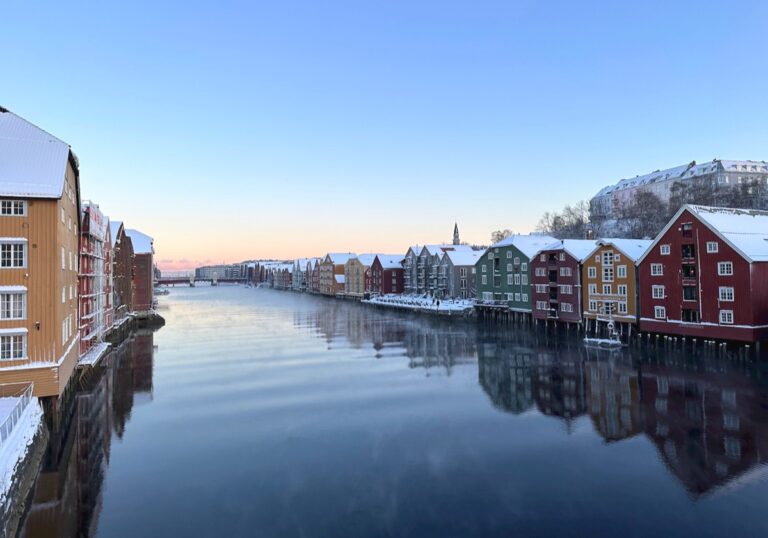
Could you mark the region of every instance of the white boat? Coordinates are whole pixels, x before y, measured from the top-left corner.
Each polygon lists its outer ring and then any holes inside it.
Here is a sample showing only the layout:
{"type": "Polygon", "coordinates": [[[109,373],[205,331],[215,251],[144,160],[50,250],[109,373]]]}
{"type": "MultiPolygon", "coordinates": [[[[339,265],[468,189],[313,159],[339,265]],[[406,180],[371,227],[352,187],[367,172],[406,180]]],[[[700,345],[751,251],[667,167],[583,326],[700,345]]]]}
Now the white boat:
{"type": "Polygon", "coordinates": [[[609,338],[595,338],[585,337],[584,340],[585,345],[592,347],[611,348],[617,348],[626,345],[622,343],[618,335],[613,335],[609,338]]]}

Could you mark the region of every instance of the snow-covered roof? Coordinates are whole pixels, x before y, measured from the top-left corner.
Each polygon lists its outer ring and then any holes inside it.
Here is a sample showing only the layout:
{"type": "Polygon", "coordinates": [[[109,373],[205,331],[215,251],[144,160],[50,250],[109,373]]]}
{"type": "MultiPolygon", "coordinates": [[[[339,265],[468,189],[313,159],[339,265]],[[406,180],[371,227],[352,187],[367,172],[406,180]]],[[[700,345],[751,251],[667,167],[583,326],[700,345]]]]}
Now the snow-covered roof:
{"type": "Polygon", "coordinates": [[[422,249],[426,249],[427,253],[432,256],[436,254],[442,254],[449,251],[473,251],[473,248],[469,245],[438,244],[431,244],[429,245],[424,245],[422,249]]]}
{"type": "Polygon", "coordinates": [[[345,282],[345,275],[341,274],[343,275],[335,275],[335,279],[338,284],[344,284],[345,282]]]}
{"type": "MultiPolygon", "coordinates": [[[[366,254],[360,254],[355,257],[362,265],[366,267],[370,267],[375,259],[376,255],[375,253],[368,253],[366,254]]],[[[350,258],[353,259],[355,258],[350,258]]]]}
{"type": "Polygon", "coordinates": [[[63,192],[66,170],[70,149],[69,145],[20,117],[0,107],[0,196],[13,196],[39,198],[60,198],[63,192]]]}
{"type": "Polygon", "coordinates": [[[597,241],[598,247],[604,245],[612,245],[620,251],[632,261],[637,261],[647,250],[653,242],[652,240],[616,238],[602,238],[597,241]]]}
{"type": "Polygon", "coordinates": [[[383,269],[389,269],[402,268],[402,264],[403,256],[394,254],[376,254],[383,269]]]}
{"type": "Polygon", "coordinates": [[[451,262],[453,266],[474,266],[482,255],[484,251],[474,250],[465,250],[449,250],[445,252],[444,257],[447,257],[451,262]]]}
{"type": "Polygon", "coordinates": [[[587,240],[563,239],[565,240],[557,240],[540,249],[532,257],[536,255],[538,252],[550,250],[564,250],[569,254],[581,262],[589,256],[593,252],[597,245],[597,241],[587,240]]]}
{"type": "Polygon", "coordinates": [[[325,256],[328,258],[336,265],[341,264],[341,265],[345,264],[351,258],[357,256],[353,253],[329,253],[325,256]]]}
{"type": "Polygon", "coordinates": [[[120,227],[123,225],[122,221],[112,220],[114,221],[110,221],[110,229],[112,244],[115,245],[117,241],[117,237],[119,232],[120,227]]]}
{"type": "Polygon", "coordinates": [[[131,239],[133,247],[134,254],[154,254],[153,245],[153,238],[135,229],[126,229],[125,232],[131,239]]]}
{"type": "Polygon", "coordinates": [[[662,170],[657,170],[648,174],[620,180],[615,184],[604,187],[597,193],[596,197],[606,195],[616,191],[649,185],[657,182],[688,179],[716,172],[721,165],[725,172],[745,172],[768,173],[768,165],[765,161],[739,160],[716,160],[699,164],[686,164],[662,170]]]}
{"type": "Polygon", "coordinates": [[[712,229],[720,235],[747,258],[753,261],[768,261],[768,211],[763,211],[743,209],[734,209],[704,206],[688,205],[686,207],[712,229]]]}
{"type": "Polygon", "coordinates": [[[491,246],[493,248],[508,246],[513,245],[530,259],[537,252],[541,250],[548,245],[558,240],[553,237],[545,235],[530,234],[528,235],[512,235],[491,246]]]}

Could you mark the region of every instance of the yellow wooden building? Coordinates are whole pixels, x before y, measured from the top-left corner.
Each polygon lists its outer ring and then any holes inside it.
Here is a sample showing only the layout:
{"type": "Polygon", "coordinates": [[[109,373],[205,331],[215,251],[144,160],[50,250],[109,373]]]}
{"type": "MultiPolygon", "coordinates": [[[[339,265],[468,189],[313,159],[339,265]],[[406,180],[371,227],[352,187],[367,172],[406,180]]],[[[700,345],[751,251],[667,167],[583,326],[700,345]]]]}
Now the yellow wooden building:
{"type": "Polygon", "coordinates": [[[66,386],[78,360],[78,257],[80,200],[78,160],[68,145],[55,137],[7,110],[0,107],[0,383],[33,382],[35,396],[60,396],[66,386]]]}

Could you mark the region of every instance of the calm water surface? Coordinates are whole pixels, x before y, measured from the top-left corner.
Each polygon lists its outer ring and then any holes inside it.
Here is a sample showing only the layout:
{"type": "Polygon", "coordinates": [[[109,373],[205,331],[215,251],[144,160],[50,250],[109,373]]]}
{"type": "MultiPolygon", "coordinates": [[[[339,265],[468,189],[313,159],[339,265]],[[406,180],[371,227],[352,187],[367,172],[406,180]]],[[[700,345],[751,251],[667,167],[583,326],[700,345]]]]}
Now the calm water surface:
{"type": "Polygon", "coordinates": [[[768,380],[764,365],[660,350],[586,353],[578,341],[533,332],[427,319],[328,299],[274,291],[222,286],[218,288],[178,288],[159,300],[167,325],[157,333],[141,333],[115,351],[98,369],[80,378],[77,393],[51,421],[51,441],[21,536],[183,537],[240,536],[759,536],[768,534],[766,463],[768,456],[768,380]]]}

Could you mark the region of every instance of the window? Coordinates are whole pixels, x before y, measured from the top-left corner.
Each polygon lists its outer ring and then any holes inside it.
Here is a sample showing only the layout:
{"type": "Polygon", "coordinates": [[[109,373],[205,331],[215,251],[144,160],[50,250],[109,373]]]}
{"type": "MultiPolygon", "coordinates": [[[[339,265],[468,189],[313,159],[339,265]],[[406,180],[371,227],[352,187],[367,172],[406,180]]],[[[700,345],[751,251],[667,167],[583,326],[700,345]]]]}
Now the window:
{"type": "Polygon", "coordinates": [[[652,263],[651,266],[651,275],[654,276],[662,276],[663,274],[663,265],[659,263],[652,263]]]}
{"type": "Polygon", "coordinates": [[[568,295],[568,294],[572,294],[572,286],[570,285],[561,285],[560,288],[560,293],[568,295]]]}
{"type": "Polygon", "coordinates": [[[519,257],[515,257],[514,259],[514,263],[515,265],[519,265],[520,263],[520,259],[519,257]]]}
{"type": "Polygon", "coordinates": [[[73,254],[70,250],[69,255],[69,270],[73,270],[73,254]]]}
{"type": "Polygon", "coordinates": [[[63,271],[66,267],[66,253],[64,247],[61,247],[61,268],[63,271]]]}
{"type": "Polygon", "coordinates": [[[535,287],[536,293],[547,293],[547,285],[543,284],[536,284],[535,287]]]}
{"type": "Polygon", "coordinates": [[[665,286],[661,285],[653,285],[652,288],[652,297],[655,299],[661,299],[665,298],[665,286]]]}
{"type": "Polygon", "coordinates": [[[25,356],[26,340],[26,334],[13,334],[11,335],[4,335],[0,336],[0,359],[5,360],[21,359],[25,356]]]}
{"type": "Polygon", "coordinates": [[[486,275],[482,275],[481,279],[481,283],[484,285],[487,285],[487,277],[486,275]]]}
{"type": "Polygon", "coordinates": [[[669,244],[662,244],[664,245],[660,245],[660,254],[663,255],[669,255],[671,251],[671,248],[669,244]]]}
{"type": "Polygon", "coordinates": [[[628,288],[627,285],[618,285],[617,287],[617,291],[618,295],[625,296],[627,296],[628,292],[628,288]]]}
{"type": "Polygon", "coordinates": [[[611,266],[605,266],[603,267],[603,271],[602,280],[605,282],[612,282],[614,278],[614,268],[611,266]]]}
{"type": "Polygon", "coordinates": [[[602,293],[605,295],[610,295],[612,291],[611,286],[610,284],[604,284],[602,287],[602,293]]]}
{"type": "Polygon", "coordinates": [[[25,293],[21,292],[16,292],[12,293],[4,293],[0,294],[0,319],[9,320],[22,320],[26,318],[25,307],[25,293]]]}
{"type": "Polygon", "coordinates": [[[515,293],[514,295],[515,299],[513,299],[517,302],[521,301],[520,300],[520,293],[515,293]]]}
{"type": "Polygon", "coordinates": [[[493,260],[494,258],[494,254],[493,252],[489,252],[488,254],[488,258],[489,260],[493,260]]]}
{"type": "Polygon", "coordinates": [[[561,267],[560,270],[560,276],[568,277],[572,276],[572,271],[570,267],[561,267]]]}
{"type": "Polygon", "coordinates": [[[733,266],[732,262],[719,262],[717,267],[718,269],[718,275],[723,276],[729,276],[733,275],[733,266]]]}
{"type": "Polygon", "coordinates": [[[487,271],[487,267],[484,263],[481,267],[481,271],[482,273],[486,273],[487,271]]]}
{"type": "Polygon", "coordinates": [[[593,295],[597,293],[597,284],[589,284],[588,289],[588,293],[591,295],[593,295]]]}
{"type": "Polygon", "coordinates": [[[17,200],[2,200],[0,203],[0,214],[4,216],[22,216],[26,215],[26,202],[17,200]]]}
{"type": "Polygon", "coordinates": [[[682,258],[689,258],[687,259],[695,258],[696,252],[695,245],[691,244],[682,245],[681,250],[682,258]]]}
{"type": "Polygon", "coordinates": [[[5,268],[21,268],[26,267],[26,243],[20,242],[5,242],[0,244],[0,267],[5,268]]]}
{"type": "Polygon", "coordinates": [[[539,310],[547,310],[547,303],[544,301],[537,301],[536,304],[536,309],[539,310]]]}
{"type": "Polygon", "coordinates": [[[460,279],[460,286],[462,289],[466,289],[467,285],[467,281],[465,278],[461,278],[463,279],[460,279]]]}
{"type": "Polygon", "coordinates": [[[728,301],[730,302],[734,301],[734,287],[719,287],[719,301],[728,301]]]}
{"type": "Polygon", "coordinates": [[[513,283],[513,276],[512,274],[508,274],[507,277],[507,285],[512,285],[513,283]]]}
{"type": "Polygon", "coordinates": [[[627,266],[625,265],[621,265],[616,267],[616,274],[617,278],[626,278],[627,276],[627,266]]]}
{"type": "Polygon", "coordinates": [[[597,276],[597,268],[595,267],[588,267],[588,278],[596,278],[597,276]]]}
{"type": "Polygon", "coordinates": [[[697,288],[694,286],[683,286],[683,301],[697,301],[697,288]]]}
{"type": "Polygon", "coordinates": [[[66,302],[66,287],[62,287],[61,292],[61,302],[64,303],[66,302]]]}
{"type": "Polygon", "coordinates": [[[622,301],[618,303],[618,312],[621,314],[627,314],[628,312],[627,303],[622,301]]]}
{"type": "Polygon", "coordinates": [[[561,303],[560,305],[562,313],[563,312],[573,312],[573,305],[569,303],[561,303]]]}
{"type": "Polygon", "coordinates": [[[602,259],[603,265],[606,266],[611,266],[613,265],[614,253],[611,251],[605,251],[607,252],[603,252],[602,259]]]}
{"type": "Polygon", "coordinates": [[[596,254],[594,258],[595,263],[600,263],[600,259],[601,259],[599,254],[596,254]]]}
{"type": "Polygon", "coordinates": [[[520,285],[521,274],[514,274],[514,284],[516,285],[520,285]]]}
{"type": "Polygon", "coordinates": [[[524,285],[528,285],[528,275],[524,274],[522,274],[521,277],[521,284],[524,285]]]}
{"type": "Polygon", "coordinates": [[[565,253],[561,252],[559,255],[559,260],[561,261],[565,261],[565,253]]]}
{"type": "Polygon", "coordinates": [[[597,309],[597,302],[593,300],[590,300],[588,304],[588,309],[591,311],[596,311],[597,309]]]}
{"type": "Polygon", "coordinates": [[[723,324],[733,324],[733,311],[731,310],[720,310],[719,315],[720,323],[723,324]]]}
{"type": "Polygon", "coordinates": [[[537,267],[535,270],[535,276],[546,276],[545,268],[537,267]]]}
{"type": "Polygon", "coordinates": [[[715,241],[711,241],[706,243],[706,252],[709,253],[717,253],[719,249],[719,247],[718,242],[715,241]]]}
{"type": "Polygon", "coordinates": [[[507,263],[506,268],[507,272],[512,272],[513,270],[512,264],[511,263],[507,263]]]}
{"type": "Polygon", "coordinates": [[[64,224],[65,222],[65,211],[63,207],[62,207],[60,211],[61,213],[60,218],[61,216],[61,223],[64,224]]]}
{"type": "Polygon", "coordinates": [[[527,293],[523,293],[522,295],[521,293],[521,298],[522,302],[528,303],[528,295],[527,293]]]}
{"type": "Polygon", "coordinates": [[[483,292],[482,295],[482,300],[485,301],[492,301],[493,299],[493,292],[483,292]]]}
{"type": "Polygon", "coordinates": [[[506,258],[508,259],[512,258],[512,252],[508,250],[506,253],[506,258]]]}
{"type": "Polygon", "coordinates": [[[656,319],[666,319],[666,311],[665,307],[660,306],[656,306],[654,309],[654,315],[656,319]]]}
{"type": "Polygon", "coordinates": [[[527,272],[528,268],[526,261],[521,264],[521,271],[523,272],[527,272]]]}
{"type": "Polygon", "coordinates": [[[466,267],[462,267],[459,271],[460,277],[466,277],[467,275],[467,269],[466,267]]]}
{"type": "Polygon", "coordinates": [[[540,257],[540,262],[545,262],[546,260],[546,256],[545,254],[541,254],[540,257]]]}

